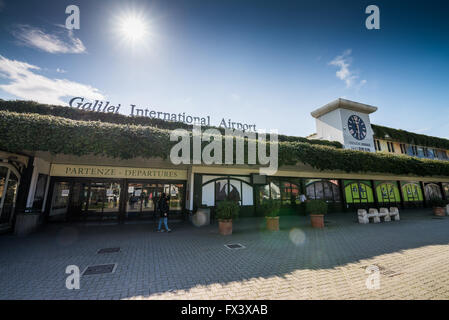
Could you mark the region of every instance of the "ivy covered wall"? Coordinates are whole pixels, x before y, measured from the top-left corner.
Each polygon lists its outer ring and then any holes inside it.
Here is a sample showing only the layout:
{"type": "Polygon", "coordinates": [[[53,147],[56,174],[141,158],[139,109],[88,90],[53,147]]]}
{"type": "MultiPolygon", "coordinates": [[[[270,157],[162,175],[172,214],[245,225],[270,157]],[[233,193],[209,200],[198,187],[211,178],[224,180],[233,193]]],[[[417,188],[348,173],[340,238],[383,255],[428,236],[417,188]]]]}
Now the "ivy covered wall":
{"type": "MultiPolygon", "coordinates": [[[[69,107],[43,104],[31,101],[9,100],[9,101],[0,99],[0,110],[21,113],[34,113],[42,115],[51,115],[74,120],[91,121],[97,121],[117,124],[151,126],[151,127],[171,130],[181,128],[191,130],[193,126],[180,122],[169,122],[161,119],[146,117],[132,117],[114,113],[109,113],[89,111],[69,107]]],[[[278,136],[279,141],[301,142],[319,145],[325,145],[337,148],[342,148],[341,143],[335,141],[319,140],[310,140],[303,137],[299,137],[283,135],[278,136]]],[[[225,128],[212,127],[218,129],[224,134],[225,128]]]]}
{"type": "Polygon", "coordinates": [[[374,132],[374,137],[381,139],[385,139],[392,140],[403,143],[421,146],[435,148],[439,148],[449,150],[449,140],[441,138],[424,135],[410,132],[403,130],[386,127],[372,124],[372,128],[374,132]]]}
{"type": "MultiPolygon", "coordinates": [[[[47,115],[20,113],[5,111],[0,111],[0,150],[12,152],[33,151],[48,151],[55,154],[60,153],[78,155],[94,154],[125,159],[136,157],[142,157],[146,158],[157,157],[168,158],[172,146],[176,143],[169,140],[170,130],[138,125],[124,124],[117,124],[95,121],[82,121],[47,115]]],[[[400,175],[435,176],[449,176],[449,162],[414,158],[406,156],[362,152],[301,142],[279,142],[279,165],[293,165],[299,163],[307,164],[319,170],[341,170],[347,172],[373,172],[400,175]]]]}

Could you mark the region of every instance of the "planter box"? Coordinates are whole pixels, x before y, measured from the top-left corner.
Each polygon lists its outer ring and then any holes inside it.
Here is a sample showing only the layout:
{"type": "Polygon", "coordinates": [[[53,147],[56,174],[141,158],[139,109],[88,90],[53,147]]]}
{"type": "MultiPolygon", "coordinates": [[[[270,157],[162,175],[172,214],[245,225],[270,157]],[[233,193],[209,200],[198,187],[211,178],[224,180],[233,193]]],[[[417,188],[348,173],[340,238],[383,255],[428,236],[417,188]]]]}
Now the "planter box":
{"type": "Polygon", "coordinates": [[[279,231],[279,216],[277,217],[266,217],[266,222],[267,230],[272,231],[279,231]]]}
{"type": "Polygon", "coordinates": [[[446,215],[446,211],[445,209],[447,208],[441,207],[434,207],[433,210],[435,216],[444,216],[446,215]]]}
{"type": "Polygon", "coordinates": [[[40,215],[38,214],[18,214],[16,217],[15,228],[15,232],[14,230],[15,235],[20,236],[25,236],[35,231],[37,228],[39,224],[39,219],[40,215]]]}
{"type": "Polygon", "coordinates": [[[324,228],[324,215],[322,214],[312,214],[310,215],[312,227],[315,228],[324,228]]]}
{"type": "Polygon", "coordinates": [[[222,235],[231,235],[232,233],[232,220],[219,220],[219,233],[222,235]]]}

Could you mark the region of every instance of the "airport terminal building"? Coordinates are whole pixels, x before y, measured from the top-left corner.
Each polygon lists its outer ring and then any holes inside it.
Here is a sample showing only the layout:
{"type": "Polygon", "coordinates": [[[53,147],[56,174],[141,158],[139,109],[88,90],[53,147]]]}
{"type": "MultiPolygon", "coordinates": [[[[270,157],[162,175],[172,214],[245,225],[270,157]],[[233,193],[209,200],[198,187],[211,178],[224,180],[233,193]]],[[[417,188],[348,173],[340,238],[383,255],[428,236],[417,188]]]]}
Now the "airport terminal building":
{"type": "Polygon", "coordinates": [[[228,197],[240,202],[242,215],[259,216],[258,207],[263,200],[269,198],[281,200],[283,214],[300,214],[302,209],[300,194],[309,199],[322,199],[328,202],[332,210],[354,212],[354,208],[379,206],[424,207],[432,198],[449,199],[449,140],[417,134],[371,124],[369,115],[376,111],[377,107],[342,99],[338,99],[312,112],[312,116],[316,122],[316,133],[306,138],[280,136],[280,168],[274,176],[264,176],[259,173],[259,165],[237,165],[173,164],[168,157],[167,133],[175,127],[173,123],[120,115],[103,114],[60,106],[50,106],[24,101],[0,101],[0,229],[10,230],[18,213],[32,211],[40,216],[41,222],[64,221],[110,221],[125,222],[129,220],[153,219],[156,201],[163,192],[170,194],[170,212],[173,216],[186,217],[200,206],[215,207],[216,203],[228,197]]]}

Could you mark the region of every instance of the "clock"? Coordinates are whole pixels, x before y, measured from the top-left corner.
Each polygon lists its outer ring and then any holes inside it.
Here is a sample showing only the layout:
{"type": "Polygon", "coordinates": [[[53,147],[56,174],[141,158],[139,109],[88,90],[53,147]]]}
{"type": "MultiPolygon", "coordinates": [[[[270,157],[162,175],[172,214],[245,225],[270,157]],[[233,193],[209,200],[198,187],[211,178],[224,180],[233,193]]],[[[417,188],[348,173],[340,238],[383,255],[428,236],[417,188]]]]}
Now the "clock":
{"type": "Polygon", "coordinates": [[[359,116],[355,115],[351,115],[348,120],[348,126],[349,132],[355,139],[360,140],[366,139],[365,138],[367,134],[367,130],[366,126],[364,122],[359,116]]]}

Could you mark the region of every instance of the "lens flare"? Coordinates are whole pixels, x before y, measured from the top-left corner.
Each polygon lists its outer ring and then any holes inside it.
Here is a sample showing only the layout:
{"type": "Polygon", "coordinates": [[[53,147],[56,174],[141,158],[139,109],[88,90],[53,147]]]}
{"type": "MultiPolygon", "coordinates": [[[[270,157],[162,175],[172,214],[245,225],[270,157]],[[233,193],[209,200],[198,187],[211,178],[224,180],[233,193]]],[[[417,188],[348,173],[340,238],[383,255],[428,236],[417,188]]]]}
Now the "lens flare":
{"type": "Polygon", "coordinates": [[[138,42],[143,40],[148,33],[148,26],[144,18],[136,14],[131,15],[126,15],[121,18],[119,22],[119,30],[121,35],[127,40],[131,42],[138,42]]]}
{"type": "Polygon", "coordinates": [[[297,228],[293,228],[289,233],[289,238],[291,242],[297,246],[304,244],[306,237],[305,233],[301,230],[297,228]]]}

